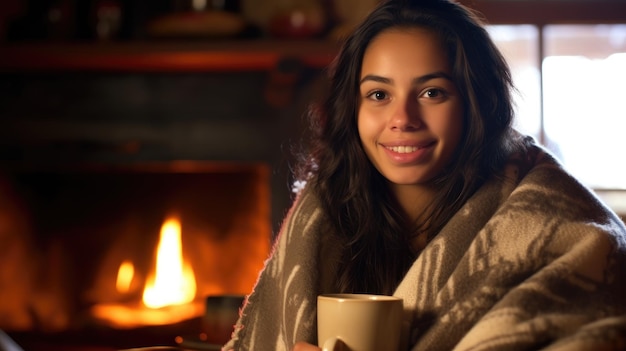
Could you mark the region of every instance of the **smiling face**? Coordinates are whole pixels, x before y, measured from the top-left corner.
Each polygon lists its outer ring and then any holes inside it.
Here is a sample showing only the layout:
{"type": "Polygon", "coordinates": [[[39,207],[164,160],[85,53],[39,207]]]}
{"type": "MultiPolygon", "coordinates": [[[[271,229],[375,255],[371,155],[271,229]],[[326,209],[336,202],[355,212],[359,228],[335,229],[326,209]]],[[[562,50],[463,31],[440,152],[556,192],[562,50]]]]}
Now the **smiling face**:
{"type": "Polygon", "coordinates": [[[420,28],[392,29],[382,32],[373,39],[364,53],[360,78],[360,93],[358,115],[358,130],[362,145],[368,157],[377,170],[392,184],[392,189],[401,186],[429,187],[429,181],[441,173],[450,162],[460,142],[463,131],[463,105],[456,86],[452,79],[452,73],[448,57],[437,36],[431,32],[420,28]]]}

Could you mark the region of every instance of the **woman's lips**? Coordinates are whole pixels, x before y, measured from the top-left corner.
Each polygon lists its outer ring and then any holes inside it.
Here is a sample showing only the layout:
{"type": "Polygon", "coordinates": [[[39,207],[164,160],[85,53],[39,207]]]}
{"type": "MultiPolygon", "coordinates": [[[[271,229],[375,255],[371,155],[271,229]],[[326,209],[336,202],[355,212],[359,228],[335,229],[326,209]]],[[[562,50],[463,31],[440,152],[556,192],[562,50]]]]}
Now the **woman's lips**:
{"type": "Polygon", "coordinates": [[[420,148],[416,146],[392,146],[386,148],[394,152],[401,153],[410,153],[418,150],[420,148]]]}
{"type": "Polygon", "coordinates": [[[406,164],[407,163],[418,163],[426,158],[434,147],[435,143],[433,140],[429,142],[414,144],[416,143],[398,143],[393,145],[389,144],[382,144],[388,156],[396,163],[406,164]]]}

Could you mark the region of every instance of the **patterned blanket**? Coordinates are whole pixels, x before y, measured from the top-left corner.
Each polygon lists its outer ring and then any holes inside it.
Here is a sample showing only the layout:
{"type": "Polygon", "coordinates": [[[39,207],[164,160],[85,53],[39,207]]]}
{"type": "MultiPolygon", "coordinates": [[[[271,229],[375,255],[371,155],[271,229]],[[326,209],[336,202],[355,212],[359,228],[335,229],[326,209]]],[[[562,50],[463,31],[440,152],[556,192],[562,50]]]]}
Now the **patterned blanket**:
{"type": "MultiPolygon", "coordinates": [[[[406,333],[411,350],[626,350],[626,229],[622,221],[589,191],[568,174],[550,155],[535,144],[512,159],[505,168],[503,177],[489,181],[480,188],[419,255],[394,294],[404,298],[406,333]]],[[[314,195],[304,189],[294,203],[279,234],[273,251],[242,311],[231,340],[224,346],[224,350],[289,350],[297,340],[316,344],[316,295],[332,291],[338,253],[337,239],[327,226],[314,195]]]]}

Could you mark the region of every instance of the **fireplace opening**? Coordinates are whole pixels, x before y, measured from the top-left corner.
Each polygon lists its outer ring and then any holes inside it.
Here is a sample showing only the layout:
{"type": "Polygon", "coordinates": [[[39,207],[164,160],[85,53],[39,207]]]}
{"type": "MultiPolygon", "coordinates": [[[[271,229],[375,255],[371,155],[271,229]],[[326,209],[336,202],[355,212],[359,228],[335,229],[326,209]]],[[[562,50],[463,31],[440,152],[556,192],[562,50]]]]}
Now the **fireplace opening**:
{"type": "Polygon", "coordinates": [[[122,348],[171,343],[177,335],[194,333],[198,330],[206,296],[249,293],[269,252],[271,243],[270,167],[263,163],[238,163],[195,161],[174,161],[157,163],[146,162],[129,165],[85,165],[48,168],[40,167],[22,167],[4,170],[0,175],[0,328],[7,331],[27,350],[51,350],[50,345],[86,344],[122,348]]]}

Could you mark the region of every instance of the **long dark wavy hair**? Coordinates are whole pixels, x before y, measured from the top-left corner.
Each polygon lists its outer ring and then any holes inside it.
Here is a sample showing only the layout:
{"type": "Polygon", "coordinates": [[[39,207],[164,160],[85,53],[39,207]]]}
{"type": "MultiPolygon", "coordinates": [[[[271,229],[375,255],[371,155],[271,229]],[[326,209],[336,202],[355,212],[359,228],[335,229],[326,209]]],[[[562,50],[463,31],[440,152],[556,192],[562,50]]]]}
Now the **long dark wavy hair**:
{"type": "Polygon", "coordinates": [[[449,0],[390,0],[381,2],[344,42],[330,70],[329,90],[324,102],[311,108],[312,135],[311,142],[299,168],[299,179],[305,178],[319,198],[326,215],[334,231],[344,239],[345,246],[340,264],[337,289],[344,292],[362,292],[392,294],[418,253],[411,250],[411,241],[420,233],[427,232],[428,241],[432,239],[450,218],[488,177],[498,172],[508,154],[512,141],[513,108],[511,94],[513,88],[509,67],[485,30],[479,16],[468,8],[449,0]],[[357,113],[359,106],[359,84],[362,61],[366,48],[373,38],[388,28],[426,28],[439,37],[447,51],[451,66],[453,79],[462,97],[464,109],[464,130],[461,143],[451,163],[433,182],[439,191],[419,223],[407,223],[389,190],[386,179],[373,167],[363,150],[357,127],[357,113]]]}

